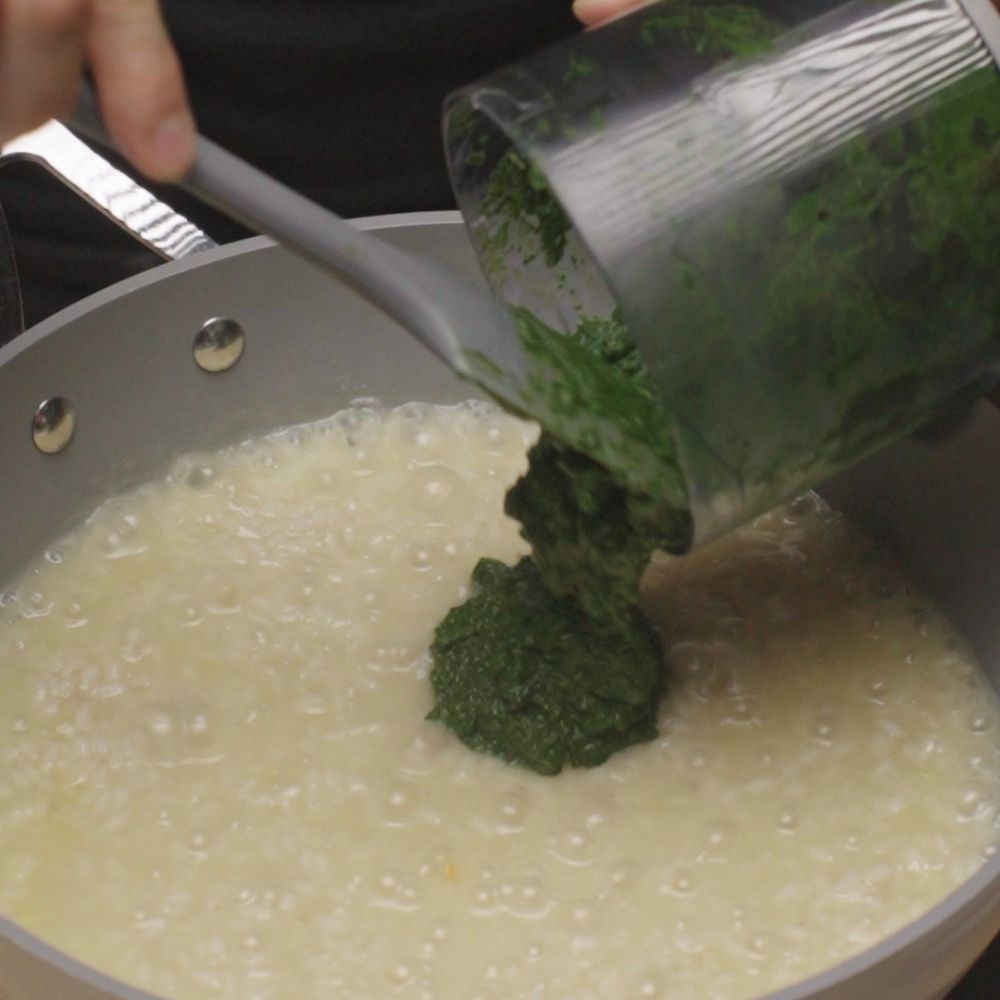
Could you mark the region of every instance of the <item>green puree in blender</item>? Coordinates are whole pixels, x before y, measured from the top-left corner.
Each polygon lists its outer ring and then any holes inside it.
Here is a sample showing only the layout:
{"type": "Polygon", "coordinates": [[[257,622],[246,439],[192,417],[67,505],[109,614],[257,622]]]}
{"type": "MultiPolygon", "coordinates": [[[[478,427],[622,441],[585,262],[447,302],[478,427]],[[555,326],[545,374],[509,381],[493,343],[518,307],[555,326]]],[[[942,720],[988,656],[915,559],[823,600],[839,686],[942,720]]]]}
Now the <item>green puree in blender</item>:
{"type": "MultiPolygon", "coordinates": [[[[990,66],[947,88],[913,118],[847,142],[834,159],[810,165],[783,183],[780,207],[750,205],[704,244],[705,260],[693,257],[674,296],[686,335],[704,344],[705,370],[726,371],[731,316],[743,307],[719,270],[755,255],[755,273],[765,278],[752,294],[762,355],[780,350],[803,379],[819,379],[839,404],[822,415],[829,425],[808,472],[812,482],[935,415],[921,397],[922,386],[967,357],[970,369],[997,345],[1000,306],[1000,89],[990,66]],[[913,353],[883,357],[881,344],[899,341],[901,328],[915,339],[913,353]],[[821,352],[801,334],[817,324],[825,330],[821,352]]],[[[444,722],[469,746],[551,775],[567,765],[593,767],[630,744],[655,737],[657,704],[667,685],[662,644],[637,607],[639,579],[652,553],[660,548],[681,552],[691,540],[686,484],[676,459],[670,423],[648,390],[643,364],[620,318],[584,320],[570,335],[559,335],[528,313],[516,312],[525,349],[558,376],[548,391],[565,393],[567,420],[575,407],[593,407],[641,446],[628,460],[645,474],[626,482],[628,462],[606,460],[619,442],[613,433],[583,449],[566,447],[556,426],[547,426],[529,455],[529,471],[508,493],[505,510],[519,521],[533,553],[513,567],[482,559],[473,574],[474,594],[439,623],[432,646],[435,705],[430,717],[444,722]]],[[[532,252],[554,269],[564,257],[570,224],[535,166],[513,150],[498,162],[481,205],[497,250],[506,252],[514,230],[532,236],[532,252]]],[[[652,9],[642,28],[643,40],[714,61],[766,51],[782,27],[749,6],[678,1],[652,9]]],[[[745,481],[768,495],[767,483],[782,476],[767,443],[743,442],[736,426],[729,437],[748,456],[740,470],[745,481]]],[[[721,385],[696,387],[700,392],[725,391],[721,385]]]]}

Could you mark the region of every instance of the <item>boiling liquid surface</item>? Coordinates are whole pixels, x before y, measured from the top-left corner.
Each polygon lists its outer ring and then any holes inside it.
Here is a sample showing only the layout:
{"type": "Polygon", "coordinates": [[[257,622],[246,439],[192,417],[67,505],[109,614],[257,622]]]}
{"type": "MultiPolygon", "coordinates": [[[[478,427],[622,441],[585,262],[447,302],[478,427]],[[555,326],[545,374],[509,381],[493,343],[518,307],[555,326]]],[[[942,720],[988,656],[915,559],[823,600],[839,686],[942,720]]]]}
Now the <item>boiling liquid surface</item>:
{"type": "Polygon", "coordinates": [[[1000,721],[995,697],[954,632],[871,547],[807,497],[685,560],[656,559],[645,579],[645,605],[667,639],[672,678],[657,741],[625,751],[600,768],[547,779],[470,752],[425,716],[431,705],[427,650],[434,625],[465,594],[470,571],[480,555],[515,560],[526,548],[501,508],[505,489],[524,467],[531,428],[482,407],[409,407],[387,413],[356,408],[317,428],[295,430],[217,455],[183,459],[165,480],[113,500],[36,564],[4,597],[0,630],[0,911],[85,961],[154,992],[184,998],[652,998],[729,1000],[751,997],[828,966],[909,922],[969,876],[1000,842],[1000,721]]]}

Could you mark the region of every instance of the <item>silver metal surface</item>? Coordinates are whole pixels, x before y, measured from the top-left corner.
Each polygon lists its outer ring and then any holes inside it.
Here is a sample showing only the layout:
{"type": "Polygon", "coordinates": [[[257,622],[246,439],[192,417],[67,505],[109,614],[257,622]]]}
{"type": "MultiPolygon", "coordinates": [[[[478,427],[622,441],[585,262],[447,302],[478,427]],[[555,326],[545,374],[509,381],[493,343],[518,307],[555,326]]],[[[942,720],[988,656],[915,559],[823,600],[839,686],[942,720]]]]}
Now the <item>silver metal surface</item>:
{"type": "Polygon", "coordinates": [[[53,455],[62,451],[68,446],[74,435],[76,427],[76,414],[74,405],[67,397],[55,396],[45,400],[36,407],[32,420],[32,439],[36,448],[45,455],[53,455]]]}
{"type": "Polygon", "coordinates": [[[234,320],[226,318],[214,318],[207,321],[195,336],[193,347],[194,359],[199,368],[208,373],[221,373],[233,367],[243,354],[246,340],[242,326],[234,320]]]}
{"type": "Polygon", "coordinates": [[[3,159],[28,159],[41,165],[142,244],[165,259],[180,259],[215,246],[214,242],[195,225],[165,204],[123,172],[108,163],[64,126],[56,122],[50,122],[40,128],[11,141],[2,147],[3,159]]]}
{"type": "MultiPolygon", "coordinates": [[[[26,561],[87,516],[111,493],[163,473],[178,452],[221,447],[283,426],[326,416],[360,396],[378,396],[389,406],[417,399],[453,404],[469,395],[469,387],[377,310],[267,240],[252,240],[136,276],[61,313],[0,349],[0,509],[0,582],[9,580],[26,561]],[[56,463],[38,453],[24,432],[24,417],[55,380],[87,416],[87,429],[56,463]],[[197,329],[206,316],[239,316],[253,345],[227,379],[206,379],[191,362],[191,340],[177,331],[197,329]]],[[[1000,413],[985,406],[957,438],[935,448],[908,442],[842,476],[825,491],[830,500],[878,536],[907,563],[914,577],[970,637],[995,685],[1000,686],[1000,559],[1000,413]]],[[[873,948],[826,972],[771,996],[768,1000],[936,1000],[967,968],[1000,928],[1000,855],[929,913],[873,948]]],[[[152,1000],[151,995],[116,982],[59,952],[12,922],[0,918],[0,995],[6,1000],[152,1000]]],[[[478,267],[457,213],[377,219],[382,237],[403,251],[423,253],[474,278],[478,267]]]]}

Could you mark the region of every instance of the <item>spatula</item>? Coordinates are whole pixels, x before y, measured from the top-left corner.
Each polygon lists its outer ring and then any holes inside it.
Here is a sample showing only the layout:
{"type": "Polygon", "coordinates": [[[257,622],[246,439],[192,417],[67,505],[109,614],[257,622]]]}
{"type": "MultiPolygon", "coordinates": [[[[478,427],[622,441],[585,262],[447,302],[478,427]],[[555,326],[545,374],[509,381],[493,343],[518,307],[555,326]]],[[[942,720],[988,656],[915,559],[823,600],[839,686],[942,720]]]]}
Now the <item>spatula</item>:
{"type": "MultiPolygon", "coordinates": [[[[650,427],[658,427],[644,399],[619,400],[616,378],[601,364],[582,376],[575,366],[572,344],[560,345],[554,351],[526,351],[525,321],[495,299],[485,287],[474,284],[435,262],[397,249],[360,230],[203,137],[198,137],[195,166],[179,186],[200,200],[254,230],[264,234],[344,282],[399,323],[463,378],[475,383],[510,410],[533,419],[570,446],[604,463],[633,489],[658,495],[666,474],[650,427]]],[[[87,88],[70,126],[106,148],[113,144],[104,127],[94,94],[87,88]]],[[[528,321],[536,337],[529,341],[537,346],[540,323],[528,321]]],[[[542,341],[553,342],[543,331],[542,341]]],[[[335,346],[336,329],[330,331],[335,346]]]]}

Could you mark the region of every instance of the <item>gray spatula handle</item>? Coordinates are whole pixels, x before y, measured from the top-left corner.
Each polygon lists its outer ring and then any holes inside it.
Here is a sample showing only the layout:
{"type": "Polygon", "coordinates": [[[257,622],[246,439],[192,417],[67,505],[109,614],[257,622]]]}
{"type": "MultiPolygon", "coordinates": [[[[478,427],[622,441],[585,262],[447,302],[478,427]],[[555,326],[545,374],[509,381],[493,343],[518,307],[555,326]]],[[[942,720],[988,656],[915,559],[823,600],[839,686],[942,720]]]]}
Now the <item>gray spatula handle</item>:
{"type": "MultiPolygon", "coordinates": [[[[356,229],[346,221],[275,180],[209,140],[198,137],[195,167],[179,184],[184,190],[253,230],[269,236],[339,278],[401,324],[446,362],[454,363],[461,331],[454,329],[454,319],[437,307],[442,296],[454,295],[455,285],[466,284],[434,263],[404,253],[356,229]]],[[[104,126],[93,91],[86,87],[71,125],[93,141],[112,148],[113,144],[104,126]]]]}

